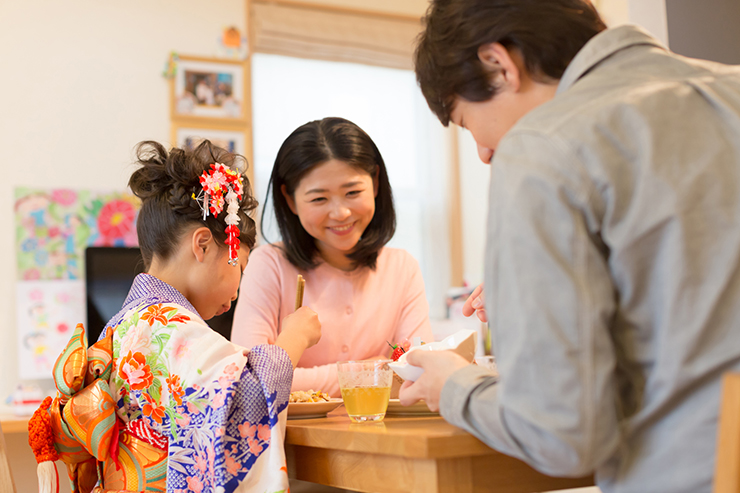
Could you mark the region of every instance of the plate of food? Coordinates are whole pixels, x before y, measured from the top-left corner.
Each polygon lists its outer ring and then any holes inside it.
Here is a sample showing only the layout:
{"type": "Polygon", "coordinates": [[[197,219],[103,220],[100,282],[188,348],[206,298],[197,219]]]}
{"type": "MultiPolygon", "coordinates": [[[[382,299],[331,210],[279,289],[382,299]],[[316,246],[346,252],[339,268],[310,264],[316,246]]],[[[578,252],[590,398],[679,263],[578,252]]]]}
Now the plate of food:
{"type": "Polygon", "coordinates": [[[324,392],[311,390],[307,391],[297,391],[291,392],[288,407],[288,419],[305,419],[321,417],[325,417],[327,413],[339,407],[344,402],[339,398],[332,398],[324,392]]]}
{"type": "Polygon", "coordinates": [[[401,405],[399,399],[389,399],[388,409],[387,407],[386,415],[406,416],[436,416],[440,414],[437,412],[431,411],[423,400],[409,406],[405,406],[401,405]]]}

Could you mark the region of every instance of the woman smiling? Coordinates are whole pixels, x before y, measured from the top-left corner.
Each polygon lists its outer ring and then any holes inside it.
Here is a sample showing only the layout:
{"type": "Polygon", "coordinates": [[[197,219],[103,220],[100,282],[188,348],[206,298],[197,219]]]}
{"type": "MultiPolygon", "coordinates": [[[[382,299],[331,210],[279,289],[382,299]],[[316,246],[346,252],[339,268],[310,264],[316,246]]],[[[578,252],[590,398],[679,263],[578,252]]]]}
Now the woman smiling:
{"type": "Polygon", "coordinates": [[[297,276],[302,275],[306,280],[304,304],[317,312],[322,325],[322,340],[303,354],[294,374],[292,390],[318,389],[335,396],[339,395],[335,363],[340,360],[386,358],[389,353],[388,343],[420,336],[425,341],[433,340],[423,282],[417,261],[403,250],[385,247],[395,231],[395,214],[391,189],[382,156],[369,136],[355,124],[340,118],[326,118],[300,126],[283,143],[278,153],[268,187],[282,241],[262,246],[253,251],[242,282],[261,289],[244,290],[237,303],[232,334],[235,343],[248,347],[275,341],[281,331],[282,319],[293,311],[297,276]]]}

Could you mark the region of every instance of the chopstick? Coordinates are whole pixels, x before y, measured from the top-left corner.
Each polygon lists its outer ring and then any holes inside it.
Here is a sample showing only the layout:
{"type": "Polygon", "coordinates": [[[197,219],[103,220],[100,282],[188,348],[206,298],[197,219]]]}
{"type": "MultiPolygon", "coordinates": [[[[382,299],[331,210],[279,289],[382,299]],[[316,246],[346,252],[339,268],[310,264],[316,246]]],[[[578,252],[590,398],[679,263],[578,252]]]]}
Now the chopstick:
{"type": "Polygon", "coordinates": [[[305,286],[305,279],[299,273],[297,280],[297,288],[295,306],[295,310],[297,310],[302,306],[304,290],[305,286]]]}

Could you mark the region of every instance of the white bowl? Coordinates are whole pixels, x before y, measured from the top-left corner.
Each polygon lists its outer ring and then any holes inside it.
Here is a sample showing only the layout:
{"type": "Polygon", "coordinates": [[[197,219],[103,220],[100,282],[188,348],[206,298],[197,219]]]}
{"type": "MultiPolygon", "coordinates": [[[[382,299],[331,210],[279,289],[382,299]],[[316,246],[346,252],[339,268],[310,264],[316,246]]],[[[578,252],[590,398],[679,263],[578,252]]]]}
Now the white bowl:
{"type": "Polygon", "coordinates": [[[419,367],[411,365],[406,362],[406,355],[414,350],[431,351],[451,350],[470,362],[474,360],[477,337],[476,331],[463,329],[447,337],[440,341],[412,347],[395,362],[388,363],[395,373],[405,380],[415,381],[423,374],[424,370],[419,367]]]}

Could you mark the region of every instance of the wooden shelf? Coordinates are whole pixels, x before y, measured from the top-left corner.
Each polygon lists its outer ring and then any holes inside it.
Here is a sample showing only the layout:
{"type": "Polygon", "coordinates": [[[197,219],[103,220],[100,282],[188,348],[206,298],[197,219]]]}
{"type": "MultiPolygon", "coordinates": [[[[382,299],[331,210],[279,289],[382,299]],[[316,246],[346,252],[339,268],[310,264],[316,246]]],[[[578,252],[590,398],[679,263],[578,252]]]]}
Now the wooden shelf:
{"type": "Polygon", "coordinates": [[[5,435],[13,433],[27,433],[28,429],[28,422],[31,416],[21,417],[10,414],[0,414],[0,424],[2,427],[2,431],[5,435]]]}

